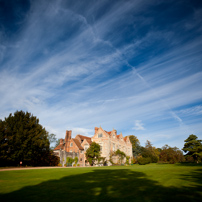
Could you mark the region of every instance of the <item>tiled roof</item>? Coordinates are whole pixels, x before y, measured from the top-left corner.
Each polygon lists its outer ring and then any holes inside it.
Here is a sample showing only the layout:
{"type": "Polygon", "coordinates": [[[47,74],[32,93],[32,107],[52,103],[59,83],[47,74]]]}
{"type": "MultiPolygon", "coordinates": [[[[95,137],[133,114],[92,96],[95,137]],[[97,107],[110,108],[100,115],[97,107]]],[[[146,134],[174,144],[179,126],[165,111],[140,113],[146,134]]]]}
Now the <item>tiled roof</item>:
{"type": "Polygon", "coordinates": [[[72,139],[80,150],[84,150],[80,143],[78,139],[72,138],[74,139],[72,139]]]}
{"type": "Polygon", "coordinates": [[[127,135],[125,138],[124,136],[124,141],[128,140],[127,139],[127,135]]]}
{"type": "Polygon", "coordinates": [[[112,131],[107,132],[109,131],[104,131],[110,135],[112,131]]]}
{"type": "Polygon", "coordinates": [[[117,135],[117,138],[121,137],[119,136],[121,135],[117,135]]]}
{"type": "Polygon", "coordinates": [[[90,145],[92,143],[91,139],[86,139],[86,140],[90,145]]]}
{"type": "Polygon", "coordinates": [[[54,150],[60,150],[60,148],[63,149],[64,147],[64,145],[62,144],[58,145],[54,150]]]}
{"type": "Polygon", "coordinates": [[[81,140],[88,139],[92,139],[89,137],[80,135],[76,135],[79,136],[81,140]]]}

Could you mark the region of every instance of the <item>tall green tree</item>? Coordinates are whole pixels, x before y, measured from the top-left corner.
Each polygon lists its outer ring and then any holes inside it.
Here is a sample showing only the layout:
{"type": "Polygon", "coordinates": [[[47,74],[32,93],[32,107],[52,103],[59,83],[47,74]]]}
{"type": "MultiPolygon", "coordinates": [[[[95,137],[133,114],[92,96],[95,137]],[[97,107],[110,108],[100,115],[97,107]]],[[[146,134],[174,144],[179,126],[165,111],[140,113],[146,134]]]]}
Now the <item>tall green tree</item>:
{"type": "Polygon", "coordinates": [[[88,162],[89,162],[91,166],[93,166],[96,160],[97,161],[98,161],[100,156],[100,145],[94,142],[92,142],[92,143],[88,149],[86,151],[86,155],[85,153],[88,162]]]}
{"type": "Polygon", "coordinates": [[[157,163],[159,158],[159,152],[156,148],[152,146],[151,142],[148,139],[145,144],[145,147],[141,147],[140,150],[139,156],[142,156],[141,157],[140,159],[140,157],[137,160],[139,164],[143,165],[149,163],[157,163]]]}
{"type": "Polygon", "coordinates": [[[136,157],[140,154],[141,150],[140,142],[139,141],[137,137],[133,135],[130,135],[129,138],[132,144],[133,156],[136,157]]]}
{"type": "Polygon", "coordinates": [[[16,111],[13,116],[11,113],[5,120],[0,122],[0,165],[18,165],[21,161],[27,165],[43,165],[45,161],[47,154],[49,155],[49,146],[48,133],[39,123],[39,119],[27,112],[20,111],[16,111]]]}
{"type": "Polygon", "coordinates": [[[151,162],[155,163],[158,162],[159,158],[159,156],[160,152],[156,148],[152,146],[151,142],[148,140],[147,140],[145,145],[145,149],[149,152],[150,152],[150,156],[149,156],[151,160],[151,162]]]}
{"type": "Polygon", "coordinates": [[[150,151],[152,152],[153,150],[153,148],[151,143],[148,139],[145,144],[145,148],[150,151]]]}
{"type": "Polygon", "coordinates": [[[202,140],[198,140],[198,137],[196,135],[192,134],[183,142],[185,142],[184,146],[182,150],[186,153],[186,156],[190,156],[194,158],[194,159],[197,163],[201,160],[202,156],[202,140]]]}

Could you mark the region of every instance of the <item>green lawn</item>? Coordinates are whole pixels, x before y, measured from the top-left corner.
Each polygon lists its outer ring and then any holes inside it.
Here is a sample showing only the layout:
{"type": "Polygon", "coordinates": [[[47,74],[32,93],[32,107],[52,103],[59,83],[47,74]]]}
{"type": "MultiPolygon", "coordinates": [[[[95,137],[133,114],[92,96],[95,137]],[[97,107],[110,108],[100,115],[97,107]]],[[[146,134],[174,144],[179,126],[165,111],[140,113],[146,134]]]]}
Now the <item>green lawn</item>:
{"type": "Polygon", "coordinates": [[[33,201],[37,202],[42,201],[56,201],[60,202],[65,201],[125,201],[172,201],[202,201],[202,165],[178,164],[174,165],[162,164],[150,164],[148,165],[121,166],[111,167],[75,168],[30,170],[2,171],[0,173],[0,202],[15,201],[33,201]]]}

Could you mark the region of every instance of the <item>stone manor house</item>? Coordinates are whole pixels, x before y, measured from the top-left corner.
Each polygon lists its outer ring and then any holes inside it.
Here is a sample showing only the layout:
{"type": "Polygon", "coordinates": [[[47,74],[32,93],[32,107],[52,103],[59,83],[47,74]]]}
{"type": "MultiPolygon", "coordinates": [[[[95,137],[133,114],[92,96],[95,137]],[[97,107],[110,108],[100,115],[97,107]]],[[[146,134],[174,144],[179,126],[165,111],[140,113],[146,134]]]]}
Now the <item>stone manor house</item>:
{"type": "Polygon", "coordinates": [[[75,158],[77,156],[79,160],[78,162],[80,166],[84,166],[88,165],[88,163],[85,156],[85,152],[90,146],[92,142],[95,142],[99,144],[101,149],[101,157],[105,157],[108,162],[108,165],[110,165],[109,158],[110,160],[110,154],[118,149],[122,151],[127,155],[125,156],[130,156],[132,159],[132,145],[130,141],[129,136],[123,137],[122,133],[118,135],[117,136],[117,132],[114,128],[112,131],[108,132],[104,130],[100,127],[95,127],[95,132],[93,137],[92,138],[80,135],[79,134],[74,138],[71,137],[72,133],[72,131],[66,131],[66,134],[65,139],[60,139],[60,143],[54,150],[55,155],[59,156],[60,158],[60,162],[63,166],[66,162],[66,158],[69,157],[75,158]]]}

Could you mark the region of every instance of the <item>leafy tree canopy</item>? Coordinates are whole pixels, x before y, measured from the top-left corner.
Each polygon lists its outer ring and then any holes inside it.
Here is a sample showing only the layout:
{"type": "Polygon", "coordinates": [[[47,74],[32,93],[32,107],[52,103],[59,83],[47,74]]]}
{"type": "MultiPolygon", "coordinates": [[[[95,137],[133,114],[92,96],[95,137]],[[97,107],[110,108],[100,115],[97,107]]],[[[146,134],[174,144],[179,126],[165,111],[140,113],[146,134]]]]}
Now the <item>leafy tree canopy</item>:
{"type": "Polygon", "coordinates": [[[86,155],[85,153],[88,162],[89,162],[91,166],[93,166],[96,160],[97,162],[100,156],[100,145],[94,142],[92,142],[92,143],[88,149],[86,151],[86,155]]]}
{"type": "Polygon", "coordinates": [[[140,155],[141,148],[140,143],[137,137],[133,135],[130,135],[129,138],[132,144],[133,155],[134,157],[138,156],[139,153],[140,155]]]}
{"type": "Polygon", "coordinates": [[[55,134],[51,133],[52,134],[48,134],[48,138],[50,145],[50,149],[52,150],[60,144],[60,139],[57,139],[55,134]],[[53,145],[55,146],[51,146],[51,144],[53,145]]]}
{"type": "Polygon", "coordinates": [[[50,144],[56,142],[57,140],[56,135],[52,133],[50,134],[48,134],[48,139],[50,144]]]}
{"type": "Polygon", "coordinates": [[[49,156],[49,146],[48,133],[39,123],[39,119],[27,112],[20,111],[16,111],[13,116],[11,113],[4,121],[0,121],[0,165],[19,165],[20,161],[29,165],[40,165],[44,164],[48,152],[49,156]]]}
{"type": "Polygon", "coordinates": [[[153,151],[153,148],[151,143],[148,139],[145,144],[145,148],[148,150],[153,151]]]}
{"type": "Polygon", "coordinates": [[[198,140],[198,137],[195,135],[191,134],[184,142],[185,142],[184,146],[182,150],[186,153],[186,156],[190,156],[194,158],[194,160],[198,163],[200,159],[201,161],[202,155],[202,140],[198,140]]]}
{"type": "Polygon", "coordinates": [[[173,164],[178,162],[182,162],[184,161],[184,157],[182,151],[180,150],[176,147],[171,147],[167,145],[163,146],[159,156],[159,160],[163,162],[171,163],[173,164]]]}
{"type": "MultiPolygon", "coordinates": [[[[146,147],[141,147],[140,150],[140,156],[143,156],[141,157],[146,158],[146,162],[148,163],[152,162],[150,163],[154,163],[158,162],[159,156],[159,152],[157,148],[156,150],[156,148],[152,146],[151,142],[148,140],[147,139],[145,146],[146,147]]],[[[138,161],[139,163],[139,160],[138,161]]]]}

